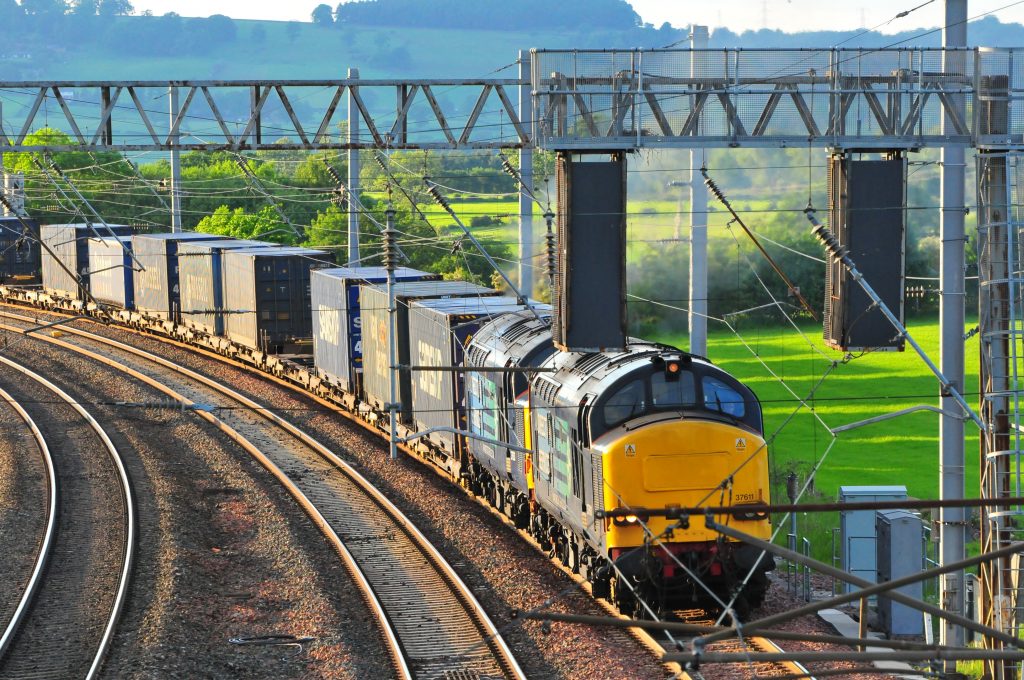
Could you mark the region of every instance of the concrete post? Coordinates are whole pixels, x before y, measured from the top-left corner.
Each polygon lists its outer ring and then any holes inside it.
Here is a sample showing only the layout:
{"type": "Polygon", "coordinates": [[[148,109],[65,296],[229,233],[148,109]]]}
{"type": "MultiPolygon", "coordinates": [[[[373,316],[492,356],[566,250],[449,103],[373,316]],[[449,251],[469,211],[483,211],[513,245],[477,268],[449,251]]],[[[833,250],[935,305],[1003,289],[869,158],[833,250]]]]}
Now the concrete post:
{"type": "Polygon", "coordinates": [[[179,112],[178,87],[170,86],[169,91],[169,126],[171,146],[170,158],[171,172],[171,224],[172,232],[182,232],[181,200],[181,173],[179,144],[180,146],[180,135],[176,131],[174,125],[179,112]]]}
{"type": "MultiPolygon", "coordinates": [[[[697,168],[704,156],[704,150],[691,150],[689,180],[691,199],[690,270],[688,314],[689,340],[689,352],[707,357],[707,322],[708,300],[707,254],[707,214],[708,200],[707,189],[702,181],[697,178],[697,168]]],[[[708,49],[709,33],[707,26],[691,25],[691,50],[708,49]]],[[[697,66],[695,60],[691,58],[691,75],[697,75],[697,66]]]]}
{"type": "MultiPolygon", "coordinates": [[[[519,288],[528,297],[533,297],[533,269],[534,265],[533,250],[533,151],[532,147],[525,146],[520,150],[519,171],[522,183],[519,193],[519,288]]],[[[533,113],[530,79],[531,75],[530,62],[530,52],[526,50],[519,50],[519,78],[527,83],[519,86],[519,112],[520,120],[529,133],[531,141],[535,132],[532,125],[533,113]]]]}
{"type": "MultiPolygon", "coordinates": [[[[964,342],[965,306],[965,147],[958,145],[944,145],[941,151],[940,290],[940,370],[958,391],[963,391],[965,376],[964,342]]],[[[965,460],[964,421],[956,415],[958,408],[954,398],[946,396],[939,399],[943,413],[940,417],[940,500],[962,499],[965,493],[965,460]]],[[[965,509],[944,507],[940,512],[939,536],[940,544],[940,566],[957,562],[965,557],[965,509]]],[[[967,0],[945,0],[944,47],[963,47],[967,45],[967,0]]],[[[947,574],[941,581],[941,604],[945,610],[960,615],[964,609],[964,571],[947,574]]],[[[957,647],[964,646],[964,630],[944,619],[940,633],[940,644],[957,647]]],[[[963,53],[946,53],[942,72],[964,73],[966,63],[963,53]]],[[[963,97],[956,98],[961,118],[966,118],[963,97]]],[[[943,133],[954,129],[948,118],[943,118],[943,133]]],[[[955,672],[955,662],[946,661],[945,672],[955,672]]]]}
{"type": "MultiPolygon", "coordinates": [[[[360,114],[356,100],[350,87],[347,94],[348,105],[348,122],[347,141],[350,146],[347,152],[348,168],[348,189],[349,193],[348,208],[348,263],[353,266],[357,265],[360,259],[359,228],[359,207],[361,189],[360,176],[360,161],[359,150],[352,147],[359,142],[360,114]]],[[[348,71],[348,79],[359,79],[359,70],[351,67],[348,71]]]]}

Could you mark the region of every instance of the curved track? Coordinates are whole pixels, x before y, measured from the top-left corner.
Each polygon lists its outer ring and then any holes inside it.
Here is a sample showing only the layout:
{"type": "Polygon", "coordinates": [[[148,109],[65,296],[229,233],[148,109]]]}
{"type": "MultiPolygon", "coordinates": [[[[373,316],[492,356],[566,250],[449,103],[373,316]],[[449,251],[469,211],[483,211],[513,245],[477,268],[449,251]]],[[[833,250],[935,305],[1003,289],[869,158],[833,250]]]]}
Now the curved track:
{"type": "MultiPolygon", "coordinates": [[[[0,400],[5,401],[30,430],[35,441],[44,475],[46,522],[38,542],[34,561],[15,578],[14,588],[8,589],[9,596],[0,604],[0,621],[8,621],[0,635],[0,660],[4,656],[31,605],[34,595],[40,584],[55,539],[59,488],[51,454],[46,439],[28,412],[5,390],[0,387],[0,400]]],[[[29,465],[29,461],[23,460],[19,463],[24,466],[29,465]]]]}
{"type": "MultiPolygon", "coordinates": [[[[155,387],[186,408],[192,408],[250,452],[286,486],[333,543],[380,621],[382,632],[392,650],[397,677],[424,679],[471,678],[523,678],[523,673],[491,621],[468,588],[432,545],[406,517],[365,479],[323,445],[260,404],[197,373],[155,355],[79,329],[65,328],[64,332],[77,336],[75,343],[35,335],[31,336],[89,356],[155,387]]],[[[31,323],[31,318],[0,312],[4,318],[31,323]]],[[[10,331],[24,330],[16,326],[3,326],[10,331]]]]}
{"type": "Polygon", "coordinates": [[[136,530],[131,486],[120,455],[99,423],[73,398],[44,377],[0,355],[0,364],[20,375],[9,372],[4,379],[12,391],[4,400],[33,403],[24,414],[40,425],[34,428],[52,458],[51,519],[54,531],[48,534],[18,609],[3,637],[5,646],[0,657],[0,677],[15,679],[56,678],[94,678],[102,666],[126,597],[133,560],[136,530]],[[44,395],[56,397],[50,404],[44,395]]]}

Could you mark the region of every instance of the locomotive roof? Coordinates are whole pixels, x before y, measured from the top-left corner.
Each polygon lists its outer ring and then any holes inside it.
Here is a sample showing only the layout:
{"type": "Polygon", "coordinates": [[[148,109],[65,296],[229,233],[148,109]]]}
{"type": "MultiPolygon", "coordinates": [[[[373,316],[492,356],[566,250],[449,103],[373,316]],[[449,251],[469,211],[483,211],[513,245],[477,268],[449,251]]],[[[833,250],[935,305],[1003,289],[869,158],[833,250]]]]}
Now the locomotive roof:
{"type": "Polygon", "coordinates": [[[528,310],[523,310],[501,315],[481,326],[470,344],[467,356],[469,363],[475,366],[489,365],[499,367],[505,366],[510,360],[517,364],[525,361],[532,362],[545,350],[554,351],[551,333],[551,319],[552,309],[550,305],[539,305],[537,310],[542,318],[538,320],[536,316],[528,310]]]}
{"type": "Polygon", "coordinates": [[[706,359],[670,346],[631,338],[625,351],[583,353],[579,352],[556,352],[544,362],[543,366],[554,369],[553,372],[538,375],[534,384],[539,387],[538,393],[547,401],[553,404],[555,399],[561,402],[578,405],[587,393],[601,394],[607,387],[630,373],[647,367],[658,357],[670,357],[689,358],[693,363],[705,366],[717,371],[722,371],[706,359]]]}

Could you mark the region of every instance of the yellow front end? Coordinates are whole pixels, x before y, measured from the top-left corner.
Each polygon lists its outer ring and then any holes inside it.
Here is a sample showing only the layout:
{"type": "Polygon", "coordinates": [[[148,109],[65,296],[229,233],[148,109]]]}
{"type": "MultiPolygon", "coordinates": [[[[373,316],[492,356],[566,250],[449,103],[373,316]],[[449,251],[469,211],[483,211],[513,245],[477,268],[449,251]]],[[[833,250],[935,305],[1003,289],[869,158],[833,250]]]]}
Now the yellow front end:
{"type": "MultiPolygon", "coordinates": [[[[604,509],[609,510],[625,507],[664,508],[668,506],[727,506],[770,502],[768,452],[762,438],[746,430],[723,423],[690,419],[656,423],[628,432],[618,430],[607,435],[615,438],[608,441],[597,440],[593,448],[603,453],[604,485],[604,509]]],[[[643,545],[644,531],[639,522],[628,524],[605,519],[606,547],[609,551],[643,545]]],[[[716,540],[719,534],[705,528],[704,517],[692,517],[689,529],[676,529],[662,543],[702,543],[716,540]]],[[[742,520],[721,516],[716,519],[757,537],[769,539],[771,529],[767,518],[742,520]]],[[[677,522],[660,517],[643,518],[652,532],[659,537],[667,526],[677,522]]]]}

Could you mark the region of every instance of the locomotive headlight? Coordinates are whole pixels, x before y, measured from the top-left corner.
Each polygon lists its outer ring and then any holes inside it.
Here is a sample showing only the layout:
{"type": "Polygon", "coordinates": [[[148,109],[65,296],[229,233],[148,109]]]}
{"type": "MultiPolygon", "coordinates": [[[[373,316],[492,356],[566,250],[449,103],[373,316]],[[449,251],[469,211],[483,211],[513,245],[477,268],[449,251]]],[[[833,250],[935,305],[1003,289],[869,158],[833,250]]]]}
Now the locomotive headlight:
{"type": "Polygon", "coordinates": [[[638,524],[642,520],[636,515],[627,515],[625,516],[616,516],[614,519],[614,523],[619,526],[633,526],[638,524]]]}

